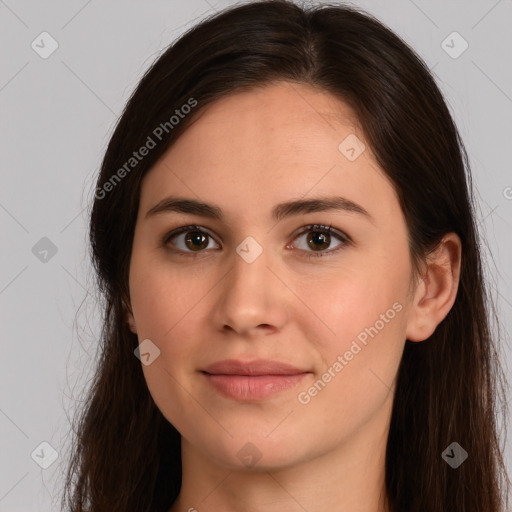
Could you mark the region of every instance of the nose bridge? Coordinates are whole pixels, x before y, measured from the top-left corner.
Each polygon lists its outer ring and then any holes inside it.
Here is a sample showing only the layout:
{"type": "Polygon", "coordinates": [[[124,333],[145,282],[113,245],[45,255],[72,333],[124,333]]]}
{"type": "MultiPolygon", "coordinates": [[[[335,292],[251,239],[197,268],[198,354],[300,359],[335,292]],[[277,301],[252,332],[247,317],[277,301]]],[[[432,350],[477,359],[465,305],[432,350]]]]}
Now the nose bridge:
{"type": "Polygon", "coordinates": [[[230,259],[230,267],[220,288],[220,296],[216,302],[216,312],[215,317],[221,329],[227,325],[237,332],[241,333],[262,325],[280,328],[286,319],[285,292],[283,284],[278,280],[270,270],[274,266],[271,251],[266,249],[252,237],[248,237],[236,247],[230,259]]]}
{"type": "Polygon", "coordinates": [[[253,238],[249,237],[236,247],[235,253],[231,259],[231,270],[226,277],[228,282],[224,292],[226,296],[230,295],[238,302],[246,300],[250,295],[250,300],[264,301],[266,293],[270,291],[270,286],[269,279],[272,275],[268,268],[271,264],[270,251],[266,249],[253,238]]]}

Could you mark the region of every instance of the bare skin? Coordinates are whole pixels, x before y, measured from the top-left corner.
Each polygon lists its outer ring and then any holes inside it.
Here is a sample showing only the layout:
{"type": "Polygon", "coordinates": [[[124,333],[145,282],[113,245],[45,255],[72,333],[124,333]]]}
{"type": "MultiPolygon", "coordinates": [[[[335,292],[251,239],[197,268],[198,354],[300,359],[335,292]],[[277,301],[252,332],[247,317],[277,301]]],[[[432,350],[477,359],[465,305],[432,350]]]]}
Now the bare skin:
{"type": "Polygon", "coordinates": [[[413,273],[407,238],[407,228],[394,188],[376,163],[369,146],[352,162],[338,146],[351,133],[366,142],[349,107],[328,94],[303,85],[283,83],[228,96],[208,106],[144,178],[130,264],[130,298],[133,313],[126,318],[141,343],[148,338],[161,352],[151,365],[142,367],[150,393],[165,417],[181,432],[183,479],[180,495],[169,511],[248,512],[326,511],[385,512],[389,510],[385,489],[385,453],[397,373],[406,338],[417,342],[428,338],[452,307],[458,287],[461,243],[456,234],[447,234],[438,250],[425,264],[420,277],[413,273]],[[201,370],[211,363],[230,358],[246,361],[264,358],[288,363],[307,373],[298,384],[257,401],[228,398],[214,388],[201,370]],[[275,221],[270,214],[278,203],[341,196],[368,212],[342,209],[295,213],[275,221]],[[145,216],[159,201],[171,195],[214,204],[222,210],[223,219],[173,211],[145,216]],[[204,245],[198,249],[183,232],[162,244],[165,234],[189,224],[204,233],[204,245]],[[330,234],[309,225],[332,225],[330,234]],[[242,255],[257,256],[251,263],[242,255]]]}

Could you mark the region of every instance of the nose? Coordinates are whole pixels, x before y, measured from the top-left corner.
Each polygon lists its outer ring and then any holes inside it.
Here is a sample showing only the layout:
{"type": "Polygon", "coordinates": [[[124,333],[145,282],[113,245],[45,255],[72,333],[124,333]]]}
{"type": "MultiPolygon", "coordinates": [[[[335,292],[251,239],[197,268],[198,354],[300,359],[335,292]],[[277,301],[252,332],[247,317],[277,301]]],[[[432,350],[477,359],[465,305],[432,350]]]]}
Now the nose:
{"type": "Polygon", "coordinates": [[[225,332],[233,332],[240,336],[248,337],[265,335],[282,330],[288,320],[289,310],[293,293],[287,288],[285,272],[269,251],[264,250],[252,263],[250,258],[245,258],[234,250],[229,263],[230,267],[224,277],[218,285],[214,304],[213,319],[216,328],[225,332]]]}

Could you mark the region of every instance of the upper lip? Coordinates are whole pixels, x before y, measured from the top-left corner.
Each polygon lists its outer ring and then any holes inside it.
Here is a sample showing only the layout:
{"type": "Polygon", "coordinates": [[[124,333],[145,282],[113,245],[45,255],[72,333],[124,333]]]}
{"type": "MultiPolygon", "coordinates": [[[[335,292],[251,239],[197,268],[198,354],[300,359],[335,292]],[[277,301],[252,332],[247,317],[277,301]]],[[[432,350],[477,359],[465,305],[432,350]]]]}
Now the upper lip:
{"type": "Polygon", "coordinates": [[[295,375],[307,372],[289,364],[273,360],[262,359],[244,362],[236,359],[227,359],[212,364],[203,369],[204,372],[211,374],[238,375],[252,375],[256,376],[263,375],[295,375]]]}

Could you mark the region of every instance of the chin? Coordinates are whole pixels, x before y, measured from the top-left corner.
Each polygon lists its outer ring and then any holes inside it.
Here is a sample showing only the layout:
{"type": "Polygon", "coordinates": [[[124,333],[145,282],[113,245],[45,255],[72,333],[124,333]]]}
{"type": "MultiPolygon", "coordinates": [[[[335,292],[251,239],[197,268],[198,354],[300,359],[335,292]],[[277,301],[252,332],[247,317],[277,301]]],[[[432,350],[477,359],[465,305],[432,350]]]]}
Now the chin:
{"type": "Polygon", "coordinates": [[[258,435],[249,430],[245,433],[239,429],[231,438],[227,434],[222,436],[222,441],[217,437],[210,442],[202,440],[202,446],[198,446],[198,450],[204,454],[208,453],[210,458],[230,470],[239,471],[247,470],[256,472],[263,471],[274,471],[283,470],[296,465],[307,459],[307,450],[304,444],[295,439],[284,429],[279,433],[275,432],[268,435],[269,430],[263,435],[258,435]],[[301,446],[302,450],[298,451],[297,446],[301,446]],[[215,452],[210,448],[215,447],[215,452]],[[209,444],[209,448],[203,444],[209,444]]]}

